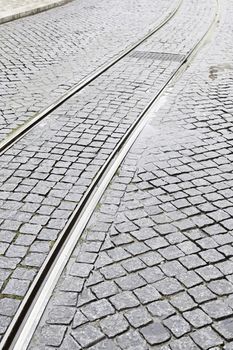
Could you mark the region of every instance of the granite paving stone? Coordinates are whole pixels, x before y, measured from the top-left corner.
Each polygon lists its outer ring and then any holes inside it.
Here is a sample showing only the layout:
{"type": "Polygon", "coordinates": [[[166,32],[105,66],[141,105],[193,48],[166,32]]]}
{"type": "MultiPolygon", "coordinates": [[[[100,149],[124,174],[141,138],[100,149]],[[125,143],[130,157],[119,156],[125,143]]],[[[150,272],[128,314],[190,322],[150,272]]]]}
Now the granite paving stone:
{"type": "Polygon", "coordinates": [[[185,321],[185,319],[180,316],[176,315],[174,316],[172,316],[163,321],[163,323],[172,333],[172,334],[178,338],[189,332],[191,329],[190,325],[189,323],[185,321]]]}
{"type": "Polygon", "coordinates": [[[167,278],[164,279],[155,283],[154,285],[157,290],[163,295],[166,296],[170,296],[179,292],[183,290],[183,288],[181,284],[176,279],[167,277],[167,278]]]}
{"type": "Polygon", "coordinates": [[[191,311],[185,311],[187,312],[183,313],[184,318],[193,326],[196,328],[200,328],[204,326],[206,326],[212,323],[212,321],[210,317],[200,309],[196,309],[191,311]]]}
{"type": "Polygon", "coordinates": [[[75,314],[74,319],[73,317],[72,328],[76,328],[88,322],[88,321],[87,317],[82,314],[81,311],[77,311],[75,314]]]}
{"type": "Polygon", "coordinates": [[[221,337],[208,326],[194,332],[191,336],[195,343],[200,347],[205,350],[223,344],[223,341],[221,337]]]}
{"type": "Polygon", "coordinates": [[[224,279],[220,279],[222,280],[213,281],[208,284],[208,287],[211,291],[220,296],[228,295],[233,293],[233,284],[230,282],[224,279]]]}
{"type": "Polygon", "coordinates": [[[100,321],[100,326],[102,331],[109,337],[114,337],[124,332],[129,328],[128,323],[124,317],[120,314],[114,314],[116,315],[109,316],[104,319],[100,321]]]}
{"type": "Polygon", "coordinates": [[[129,331],[117,337],[117,343],[120,347],[122,349],[140,349],[144,350],[147,348],[147,344],[146,342],[141,335],[137,331],[133,330],[129,330],[129,331]]]}
{"type": "MultiPolygon", "coordinates": [[[[197,305],[189,295],[185,292],[184,292],[171,297],[170,302],[171,304],[181,312],[182,312],[194,309],[196,305],[197,305]]],[[[191,312],[192,314],[192,311],[191,312]]]]}
{"type": "Polygon", "coordinates": [[[117,295],[110,298],[110,301],[118,311],[123,310],[128,308],[132,308],[139,305],[140,304],[138,300],[133,294],[132,292],[124,292],[117,294],[117,295]]]}
{"type": "MultiPolygon", "coordinates": [[[[228,1],[222,0],[220,8],[221,16],[209,41],[198,53],[191,63],[164,95],[165,102],[157,112],[153,111],[146,125],[123,161],[100,201],[71,257],[72,261],[88,265],[88,269],[84,271],[82,277],[72,276],[69,269],[71,262],[67,265],[42,317],[28,349],[35,349],[41,341],[43,326],[48,325],[49,313],[57,306],[56,299],[62,300],[57,292],[76,293],[77,303],[69,307],[76,307],[77,316],[67,327],[62,344],[71,337],[82,348],[142,349],[175,350],[193,349],[210,350],[228,349],[232,342],[233,280],[231,249],[233,241],[231,229],[232,147],[232,73],[231,60],[233,48],[230,33],[232,26],[231,16],[233,8],[228,1]],[[88,251],[87,242],[101,242],[102,246],[95,250],[88,251]],[[108,211],[108,204],[114,206],[108,211]]],[[[109,121],[103,132],[103,136],[109,135],[102,147],[101,157],[106,157],[119,137],[118,120],[109,120],[103,109],[106,105],[114,110],[120,89],[125,92],[124,107],[120,110],[124,117],[125,131],[132,113],[142,105],[142,94],[151,90],[156,76],[149,75],[145,67],[152,65],[149,56],[157,52],[184,53],[185,43],[178,51],[176,43],[182,36],[186,21],[200,4],[198,16],[202,21],[195,25],[199,30],[208,24],[203,19],[208,11],[208,20],[216,7],[213,3],[191,0],[183,3],[177,14],[160,33],[163,43],[161,52],[161,42],[148,40],[140,48],[150,54],[147,59],[141,58],[140,66],[145,66],[140,76],[131,63],[131,69],[124,65],[124,73],[131,77],[138,76],[131,83],[136,89],[140,81],[146,79],[147,86],[140,84],[139,104],[129,97],[129,83],[125,84],[113,69],[110,73],[118,77],[117,83],[110,90],[116,101],[110,107],[108,103],[98,105],[98,118],[103,117],[97,127],[109,121]],[[173,30],[180,20],[187,16],[179,32],[173,30]],[[168,32],[175,33],[169,44],[168,32]],[[116,130],[115,136],[108,134],[109,130],[116,130]],[[130,114],[127,108],[133,106],[130,114]]],[[[80,122],[78,130],[72,129],[72,134],[66,139],[67,129],[57,129],[50,142],[65,141],[70,144],[69,152],[80,152],[80,166],[74,165],[68,157],[74,157],[74,153],[63,155],[67,146],[57,147],[52,159],[61,162],[52,175],[73,177],[75,169],[83,171],[82,180],[90,179],[90,170],[83,170],[98,163],[91,162],[90,149],[84,149],[92,144],[96,148],[101,139],[93,140],[94,131],[91,127],[83,130],[80,122]],[[80,138],[82,142],[75,147],[69,138],[80,138]],[[67,163],[69,163],[69,175],[65,174],[67,163]]],[[[89,87],[92,98],[80,115],[91,125],[93,119],[84,116],[96,107],[97,94],[94,84],[89,87]]],[[[42,149],[39,173],[44,174],[44,157],[49,149],[42,149]]],[[[61,189],[70,193],[65,196],[80,195],[84,189],[82,181],[77,194],[66,187],[61,189]]],[[[64,201],[54,192],[55,204],[47,204],[57,209],[64,201]]],[[[41,194],[28,198],[40,206],[41,194]]],[[[167,68],[159,66],[165,75],[169,76],[167,68]]],[[[96,157],[99,151],[95,148],[95,162],[103,158],[96,157]]],[[[188,40],[194,40],[196,28],[188,40]]],[[[56,230],[57,221],[52,221],[52,227],[56,230]]],[[[6,172],[3,176],[12,177],[11,173],[6,172]]],[[[100,87],[107,92],[104,82],[100,87]]],[[[140,55],[134,51],[131,56],[140,55]]],[[[173,72],[176,66],[173,61],[173,72]]]]}
{"type": "Polygon", "coordinates": [[[185,336],[171,342],[170,347],[173,350],[180,350],[184,349],[195,350],[199,350],[200,348],[194,343],[190,337],[186,336],[185,336]]]}
{"type": "Polygon", "coordinates": [[[104,334],[97,328],[94,326],[90,324],[89,324],[78,327],[74,330],[72,330],[71,334],[74,338],[81,346],[82,347],[87,347],[92,345],[104,338],[104,334]]]}
{"type": "Polygon", "coordinates": [[[114,313],[114,310],[110,303],[105,299],[102,299],[98,301],[95,301],[89,304],[82,307],[81,308],[82,313],[90,320],[95,320],[111,314],[114,313]]]}
{"type": "Polygon", "coordinates": [[[164,342],[170,338],[170,335],[166,328],[160,323],[159,322],[155,322],[151,324],[142,328],[141,331],[141,333],[150,345],[155,345],[160,344],[164,342]]]}
{"type": "Polygon", "coordinates": [[[92,350],[118,350],[121,348],[119,347],[114,343],[115,342],[109,339],[108,339],[100,341],[98,344],[92,346],[92,347],[89,348],[92,350]]]}
{"type": "Polygon", "coordinates": [[[147,306],[148,311],[152,314],[152,316],[158,317],[162,318],[162,319],[175,314],[176,313],[175,309],[169,302],[165,300],[160,300],[162,301],[156,301],[152,303],[147,306]]]}
{"type": "Polygon", "coordinates": [[[14,279],[12,279],[14,278],[10,279],[5,288],[4,288],[2,293],[6,295],[14,295],[19,297],[23,297],[26,293],[30,284],[30,281],[14,279]]]}
{"type": "Polygon", "coordinates": [[[57,325],[48,325],[44,326],[42,331],[43,333],[43,342],[42,344],[50,346],[56,346],[56,347],[61,345],[65,332],[66,328],[65,326],[57,325]]]}
{"type": "Polygon", "coordinates": [[[201,306],[204,311],[214,320],[218,320],[229,316],[233,314],[233,312],[232,308],[228,306],[226,302],[222,300],[214,300],[216,301],[211,301],[206,303],[201,306]]]}
{"type": "Polygon", "coordinates": [[[134,289],[134,293],[137,297],[142,305],[144,305],[156,300],[159,300],[161,297],[160,293],[154,287],[150,285],[148,285],[142,288],[134,289]]]}
{"type": "Polygon", "coordinates": [[[147,311],[147,310],[141,307],[125,312],[125,314],[124,314],[128,321],[132,326],[136,328],[147,325],[149,323],[152,321],[152,317],[150,315],[147,311]]]}
{"type": "Polygon", "coordinates": [[[139,275],[143,277],[144,280],[148,283],[153,283],[162,280],[166,275],[161,271],[159,267],[153,266],[151,267],[149,267],[141,271],[139,271],[139,275]]]}
{"type": "Polygon", "coordinates": [[[228,341],[232,341],[233,339],[233,318],[229,318],[218,322],[213,326],[216,331],[222,336],[223,336],[224,339],[228,341]]]}
{"type": "Polygon", "coordinates": [[[70,323],[74,316],[75,310],[74,308],[60,306],[55,309],[54,309],[49,313],[49,317],[47,321],[47,323],[52,324],[62,324],[67,325],[70,323]]]}
{"type": "Polygon", "coordinates": [[[15,299],[6,298],[2,298],[0,301],[0,314],[6,316],[13,316],[15,313],[20,303],[20,301],[15,299]]]}

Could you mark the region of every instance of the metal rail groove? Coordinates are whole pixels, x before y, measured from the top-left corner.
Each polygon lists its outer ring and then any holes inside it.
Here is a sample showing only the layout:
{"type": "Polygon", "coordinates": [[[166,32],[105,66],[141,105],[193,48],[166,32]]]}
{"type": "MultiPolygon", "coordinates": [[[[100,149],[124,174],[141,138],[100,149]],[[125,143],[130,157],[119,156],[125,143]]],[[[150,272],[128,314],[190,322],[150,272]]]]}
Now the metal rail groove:
{"type": "Polygon", "coordinates": [[[2,341],[0,349],[6,350],[10,349],[19,350],[25,350],[30,342],[37,325],[52,294],[54,288],[86,225],[96,206],[122,161],[150,117],[152,110],[159,109],[161,102],[162,95],[170,85],[174,83],[180,75],[187,67],[199,49],[208,38],[218,21],[219,15],[219,0],[216,0],[216,12],[208,30],[199,41],[184,58],[177,69],[147,106],[130,128],[116,147],[113,152],[95,177],[92,183],[83,197],[66,226],[61,233],[59,237],[46,259],[19,308],[9,328],[2,341]]]}
{"type": "Polygon", "coordinates": [[[20,140],[25,135],[44,118],[55,110],[66,101],[74,95],[80,91],[113,66],[127,55],[150,37],[154,34],[166,24],[176,13],[180,7],[183,0],[177,0],[176,4],[165,17],[160,23],[151,26],[152,28],[140,39],[136,42],[130,45],[124,50],[102,65],[93,72],[76,84],[54,102],[40,111],[37,115],[20,126],[13,132],[0,142],[0,155],[12,146],[16,142],[20,140]]]}

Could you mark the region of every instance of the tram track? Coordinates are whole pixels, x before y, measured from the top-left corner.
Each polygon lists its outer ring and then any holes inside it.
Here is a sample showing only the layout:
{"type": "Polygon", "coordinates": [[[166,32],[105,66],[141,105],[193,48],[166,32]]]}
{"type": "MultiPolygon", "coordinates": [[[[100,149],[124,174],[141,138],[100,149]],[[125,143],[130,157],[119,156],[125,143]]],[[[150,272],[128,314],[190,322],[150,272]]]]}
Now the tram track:
{"type": "Polygon", "coordinates": [[[125,49],[121,52],[95,70],[96,71],[88,75],[63,94],[55,101],[43,109],[34,117],[30,119],[13,131],[4,139],[0,143],[0,155],[4,153],[8,149],[11,147],[23,137],[31,130],[41,121],[74,95],[78,93],[96,79],[126,56],[132,51],[144,42],[154,34],[166,24],[176,13],[180,7],[183,0],[177,0],[175,5],[164,18],[163,20],[158,23],[154,24],[144,36],[136,42],[130,45],[125,49]]]}
{"type": "MultiPolygon", "coordinates": [[[[97,174],[72,215],[50,252],[29,289],[17,312],[0,345],[1,350],[9,349],[20,350],[26,349],[29,343],[38,322],[66,263],[82,233],[92,213],[108,185],[125,156],[149,118],[152,109],[158,108],[161,102],[160,98],[169,86],[175,82],[177,78],[190,63],[192,59],[211,33],[217,22],[219,14],[219,5],[217,0],[216,1],[216,12],[213,20],[208,30],[193,48],[184,56],[175,72],[169,77],[165,83],[128,130],[97,174]]],[[[29,131],[35,125],[33,125],[15,140],[10,144],[1,149],[1,153],[29,131]]],[[[72,96],[75,92],[66,99],[72,96]]]]}

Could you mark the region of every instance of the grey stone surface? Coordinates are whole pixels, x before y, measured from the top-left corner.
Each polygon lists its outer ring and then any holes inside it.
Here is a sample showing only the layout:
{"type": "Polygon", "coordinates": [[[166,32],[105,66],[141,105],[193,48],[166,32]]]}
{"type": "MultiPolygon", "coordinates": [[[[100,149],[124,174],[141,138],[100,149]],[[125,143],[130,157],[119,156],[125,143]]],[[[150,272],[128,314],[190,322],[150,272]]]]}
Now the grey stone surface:
{"type": "Polygon", "coordinates": [[[121,289],[124,290],[133,290],[140,287],[144,286],[146,283],[139,275],[135,274],[131,274],[131,275],[123,277],[120,278],[116,280],[116,282],[121,289]]]}
{"type": "Polygon", "coordinates": [[[7,329],[7,328],[9,325],[11,318],[6,316],[0,315],[0,334],[3,335],[7,329]]]}
{"type": "Polygon", "coordinates": [[[104,334],[105,333],[110,338],[120,334],[126,331],[129,327],[128,328],[128,323],[123,316],[119,314],[114,314],[116,315],[109,316],[104,319],[100,321],[100,326],[104,334]]]}
{"type": "Polygon", "coordinates": [[[12,279],[14,278],[10,279],[5,288],[4,288],[2,293],[8,295],[13,295],[21,297],[23,297],[26,293],[30,284],[30,281],[14,279],[12,279]]]}
{"type": "Polygon", "coordinates": [[[178,316],[172,316],[167,319],[163,322],[166,327],[178,338],[184,335],[190,331],[191,329],[190,324],[184,320],[181,316],[177,315],[178,316]]]}
{"type": "Polygon", "coordinates": [[[199,350],[200,348],[194,343],[190,337],[186,336],[185,336],[171,342],[170,347],[173,350],[181,350],[185,349],[194,350],[199,350]]]}
{"type": "Polygon", "coordinates": [[[114,313],[114,310],[110,303],[105,299],[101,299],[103,300],[95,301],[82,307],[81,308],[82,313],[91,321],[102,318],[103,317],[111,314],[114,313]]]}
{"type": "Polygon", "coordinates": [[[233,293],[233,284],[230,282],[224,279],[220,279],[222,280],[213,281],[208,284],[208,287],[211,291],[219,296],[221,296],[228,295],[233,293]]]}
{"type": "MultiPolygon", "coordinates": [[[[222,16],[212,40],[202,50],[189,67],[169,91],[166,102],[158,112],[153,112],[150,120],[126,157],[102,198],[72,256],[72,261],[92,265],[81,278],[82,282],[76,286],[72,284],[72,293],[77,293],[76,315],[65,335],[63,342],[71,336],[84,348],[97,348],[105,347],[136,350],[140,349],[177,350],[191,349],[214,350],[227,348],[232,341],[232,309],[233,281],[231,248],[233,242],[231,229],[232,187],[232,116],[233,110],[232,97],[232,71],[230,62],[233,48],[230,35],[226,35],[233,26],[230,19],[233,9],[230,3],[224,0],[221,5],[222,16]],[[101,246],[89,251],[86,243],[101,242],[101,246]],[[106,334],[112,339],[109,343],[106,339],[106,334]]],[[[203,20],[210,3],[189,0],[160,36],[164,39],[163,52],[177,52],[176,41],[182,31],[173,36],[171,46],[168,33],[174,33],[174,23],[188,14],[183,12],[187,5],[193,17],[196,6],[200,5],[199,17],[203,20]]],[[[71,293],[59,282],[30,345],[30,350],[41,342],[42,328],[46,323],[56,300],[61,300],[57,292],[71,293]]],[[[68,159],[58,159],[59,164],[52,176],[64,176],[72,155],[68,155],[68,159]]],[[[84,154],[81,164],[88,164],[90,149],[83,151],[88,138],[80,135],[82,143],[75,150],[84,154]]],[[[71,200],[82,192],[84,185],[79,183],[80,187],[75,194],[64,185],[60,192],[71,200]]],[[[70,275],[71,261],[60,280],[67,279],[70,289],[71,281],[78,277],[70,275]]],[[[159,51],[160,44],[148,42],[141,47],[148,51],[159,51]]],[[[111,152],[110,143],[117,139],[112,135],[103,154],[111,152]]],[[[61,221],[54,217],[50,227],[54,229],[61,221]]],[[[29,198],[40,205],[41,194],[29,198]]],[[[62,201],[55,187],[54,198],[62,201]]],[[[75,171],[83,171],[83,167],[76,164],[75,171]]],[[[150,89],[150,76],[146,77],[148,84],[146,91],[150,89]]],[[[147,62],[141,60],[143,66],[150,65],[149,58],[147,62]]],[[[63,154],[65,146],[55,154],[63,154]]],[[[59,208],[58,200],[54,210],[65,210],[59,208]]],[[[88,108],[94,109],[94,101],[88,108]]],[[[103,117],[103,110],[99,110],[99,115],[103,117]]],[[[68,176],[75,176],[73,170],[68,176]]],[[[89,170],[85,174],[90,178],[89,170]]],[[[198,21],[198,31],[201,25],[198,21]]],[[[92,101],[96,99],[94,93],[92,101]]],[[[12,176],[7,173],[3,176],[12,176]]]]}
{"type": "Polygon", "coordinates": [[[194,287],[190,289],[189,288],[188,294],[189,292],[190,296],[194,298],[194,299],[197,303],[201,303],[215,299],[216,299],[216,295],[213,293],[212,293],[210,289],[208,289],[205,285],[201,285],[199,286],[194,287]]]}
{"type": "Polygon", "coordinates": [[[150,345],[155,345],[160,344],[166,341],[170,338],[170,335],[168,331],[161,323],[157,322],[158,323],[153,323],[149,325],[142,328],[141,331],[142,334],[146,340],[150,345]]]}
{"type": "Polygon", "coordinates": [[[218,322],[214,325],[214,327],[219,334],[225,339],[228,341],[232,341],[233,339],[233,318],[229,318],[218,322]]]}
{"type": "Polygon", "coordinates": [[[168,301],[164,300],[160,301],[157,301],[152,303],[147,306],[148,311],[152,314],[152,316],[158,317],[162,319],[175,314],[176,312],[174,308],[168,301]]]}
{"type": "Polygon", "coordinates": [[[172,297],[171,296],[170,303],[181,312],[188,311],[188,310],[192,310],[197,305],[189,295],[185,292],[176,295],[172,297]]]}
{"type": "Polygon", "coordinates": [[[178,292],[182,291],[183,289],[182,285],[176,279],[172,278],[166,278],[162,280],[154,283],[155,287],[161,294],[165,296],[169,296],[177,293],[178,292]]]}
{"type": "Polygon", "coordinates": [[[114,295],[118,293],[118,289],[117,285],[113,282],[109,281],[104,281],[106,282],[103,282],[93,286],[92,289],[92,290],[97,297],[98,299],[109,297],[114,295]]]}
{"type": "Polygon", "coordinates": [[[70,307],[58,306],[58,307],[54,309],[49,313],[49,317],[47,321],[47,323],[52,324],[62,324],[66,325],[70,324],[70,323],[74,316],[75,310],[75,309],[70,307]]]}
{"type": "Polygon", "coordinates": [[[223,344],[223,341],[221,337],[209,327],[205,327],[199,330],[190,335],[196,344],[200,347],[205,350],[210,348],[213,347],[223,344]]]}
{"type": "Polygon", "coordinates": [[[138,332],[134,330],[129,330],[129,331],[117,337],[117,342],[119,345],[121,349],[140,349],[145,350],[147,346],[145,341],[142,336],[140,336],[139,332],[138,332]]]}
{"type": "Polygon", "coordinates": [[[147,304],[156,300],[161,299],[161,295],[160,294],[153,286],[149,285],[146,286],[141,288],[139,288],[134,290],[134,294],[136,295],[142,305],[147,304]]]}
{"type": "Polygon", "coordinates": [[[109,339],[107,339],[102,341],[101,341],[97,344],[89,348],[92,350],[118,350],[121,348],[119,347],[114,343],[115,342],[109,339]]]}
{"type": "Polygon", "coordinates": [[[64,326],[56,325],[45,325],[43,328],[42,333],[43,331],[43,341],[41,344],[42,346],[42,344],[50,346],[59,346],[62,342],[66,328],[64,326]]]}
{"type": "Polygon", "coordinates": [[[104,338],[104,334],[97,328],[92,325],[85,325],[80,327],[79,327],[72,331],[71,334],[75,339],[81,346],[82,347],[87,347],[92,345],[104,338]]]}
{"type": "Polygon", "coordinates": [[[118,311],[123,310],[128,308],[132,308],[140,304],[138,300],[133,294],[132,292],[125,292],[117,294],[117,295],[110,298],[110,301],[118,311]]]}
{"type": "MultiPolygon", "coordinates": [[[[1,76],[1,117],[0,122],[1,130],[0,135],[3,137],[32,117],[48,104],[56,100],[69,89],[106,62],[148,32],[148,28],[160,21],[160,17],[168,12],[171,1],[167,0],[163,3],[150,1],[145,1],[144,6],[139,5],[135,2],[131,3],[123,1],[111,2],[105,1],[100,4],[91,1],[75,1],[62,7],[51,10],[47,13],[42,13],[10,23],[1,26],[2,45],[1,50],[1,68],[3,72],[1,76]]],[[[46,186],[39,186],[35,192],[40,194],[46,192],[46,186]]]]}
{"type": "Polygon", "coordinates": [[[193,326],[196,328],[200,328],[204,326],[206,326],[212,323],[212,321],[211,319],[206,313],[199,309],[195,309],[195,310],[185,312],[183,315],[186,320],[193,326]]]}
{"type": "Polygon", "coordinates": [[[211,301],[202,305],[202,309],[213,319],[216,320],[228,317],[233,314],[233,312],[232,308],[228,306],[226,302],[222,300],[213,300],[215,301],[211,301]]]}
{"type": "Polygon", "coordinates": [[[6,316],[13,316],[15,314],[18,307],[20,303],[20,301],[18,300],[7,298],[2,298],[0,301],[0,314],[6,316]]]}
{"type": "Polygon", "coordinates": [[[152,319],[148,312],[144,309],[140,307],[126,312],[125,315],[125,316],[130,324],[134,327],[137,328],[141,326],[145,326],[146,325],[152,321],[152,319]]]}
{"type": "MultiPolygon", "coordinates": [[[[67,222],[74,209],[102,164],[128,129],[178,66],[180,62],[160,59],[156,60],[139,59],[132,56],[126,57],[89,86],[58,109],[4,154],[0,159],[3,166],[0,174],[1,192],[4,202],[0,204],[0,229],[8,232],[8,240],[20,239],[17,250],[8,247],[10,255],[15,254],[21,256],[16,258],[8,256],[2,259],[3,265],[12,270],[20,263],[26,269],[38,270],[41,266],[55,240],[67,222]],[[35,236],[35,241],[30,242],[28,236],[35,236]],[[23,258],[27,246],[28,252],[23,258]]],[[[108,237],[104,243],[103,250],[97,258],[95,250],[88,250],[77,257],[76,263],[93,264],[97,259],[96,268],[103,267],[143,254],[147,254],[158,243],[161,249],[169,247],[169,241],[159,236],[176,231],[175,225],[169,225],[172,219],[171,206],[168,207],[169,215],[163,216],[156,208],[161,198],[152,200],[142,196],[140,200],[144,200],[147,209],[129,214],[132,209],[137,209],[134,202],[128,209],[128,216],[133,220],[119,220],[115,226],[116,233],[112,242],[108,237]],[[151,242],[149,247],[146,241],[137,241],[132,237],[130,243],[125,236],[117,238],[117,233],[129,235],[131,231],[151,229],[154,225],[152,239],[159,238],[157,242],[151,242]]],[[[157,36],[141,46],[141,50],[158,51],[176,51],[181,54],[187,53],[209,25],[209,20],[204,22],[200,20],[200,12],[208,19],[213,11],[211,5],[204,5],[190,1],[181,8],[179,15],[170,22],[168,29],[162,30],[157,36]],[[199,28],[192,24],[193,35],[191,39],[186,35],[193,21],[201,24],[199,28]],[[167,35],[167,31],[175,30],[179,33],[175,39],[167,35]],[[179,18],[185,19],[182,25],[179,18]]],[[[82,73],[82,77],[91,71],[80,65],[82,58],[92,57],[99,65],[113,54],[109,46],[114,42],[115,50],[122,49],[125,26],[120,26],[117,31],[113,25],[114,31],[120,40],[106,39],[105,29],[95,39],[91,48],[91,55],[80,56],[76,41],[71,46],[76,48],[72,52],[72,61],[82,73]],[[104,38],[109,56],[103,55],[105,45],[101,48],[102,54],[93,55],[97,38],[104,38]]],[[[57,9],[58,19],[65,25],[63,30],[58,26],[57,31],[66,37],[65,28],[69,27],[69,38],[77,23],[81,26],[79,11],[77,18],[69,11],[77,6],[82,13],[87,13],[82,4],[75,4],[63,11],[57,9]],[[73,18],[71,31],[69,17],[73,18]]],[[[59,288],[64,292],[81,292],[88,270],[77,271],[74,267],[73,275],[69,276],[59,288]]],[[[53,99],[57,95],[49,93],[51,86],[49,82],[54,76],[52,67],[43,61],[37,67],[41,89],[46,97],[53,99]],[[42,69],[47,78],[44,85],[42,69]]],[[[56,65],[62,73],[62,86],[58,94],[65,91],[75,82],[69,80],[69,75],[63,67],[64,57],[66,66],[70,50],[60,50],[54,43],[53,47],[56,52],[56,65]]],[[[33,75],[27,85],[27,91],[22,88],[22,95],[27,94],[29,104],[24,102],[24,106],[29,108],[30,117],[44,106],[39,103],[30,110],[30,101],[40,99],[35,79],[33,75]],[[33,90],[33,99],[26,93],[33,90]]],[[[111,208],[110,214],[115,216],[116,210],[112,205],[118,206],[132,174],[111,187],[111,190],[111,208]]],[[[140,5],[140,22],[145,10],[148,21],[142,20],[144,28],[148,31],[148,24],[160,15],[158,7],[146,2],[149,7],[140,5]]],[[[111,220],[95,226],[94,232],[88,237],[88,241],[103,242],[111,225],[111,220]]],[[[148,184],[147,179],[155,180],[151,175],[143,178],[143,183],[138,184],[141,191],[152,190],[155,182],[148,184]]],[[[135,11],[139,13],[137,6],[131,16],[126,17],[133,27],[138,27],[138,35],[142,35],[142,26],[133,19],[135,11]]],[[[8,128],[1,130],[7,133],[18,117],[17,123],[23,120],[15,113],[10,113],[8,128]]],[[[28,28],[35,27],[29,18],[15,23],[16,29],[23,25],[28,28]]],[[[116,17],[114,12],[104,11],[105,2],[100,9],[108,16],[114,13],[114,20],[121,22],[121,16],[116,17]]],[[[136,287],[131,276],[126,276],[127,271],[123,269],[126,283],[131,280],[131,288],[136,287]]],[[[69,61],[68,65],[75,76],[76,83],[80,76],[69,61]]],[[[136,37],[136,30],[133,38],[127,24],[127,43],[136,37]]],[[[167,189],[171,196],[178,187],[167,185],[167,189]]],[[[140,275],[138,288],[148,282],[140,275]]],[[[98,15],[97,22],[94,20],[93,28],[100,23],[102,28],[103,21],[98,15]]],[[[33,56],[33,51],[21,58],[29,61],[33,56]]],[[[19,112],[26,120],[28,116],[23,107],[19,112]]],[[[9,24],[1,29],[7,38],[9,24]]],[[[47,24],[48,17],[44,14],[37,17],[39,21],[42,17],[47,24]]],[[[23,35],[20,40],[20,46],[23,50],[25,43],[23,35]]],[[[35,48],[38,53],[37,40],[35,45],[31,42],[31,49],[35,48]]],[[[168,1],[160,3],[166,11],[168,1]]],[[[38,47],[44,52],[43,39],[38,47]]],[[[147,260],[148,266],[153,266],[155,262],[147,260]]],[[[105,24],[108,29],[113,22],[109,21],[105,24]]],[[[99,8],[95,6],[94,12],[99,14],[99,8]]],[[[97,67],[90,61],[90,68],[97,67]]],[[[92,278],[92,285],[99,283],[92,278]]],[[[6,279],[0,284],[5,288],[6,279]]],[[[122,12],[122,7],[118,5],[118,11],[122,12]]],[[[102,46],[100,41],[97,45],[98,49],[102,46]]],[[[24,98],[17,96],[21,103],[24,98]]],[[[173,246],[176,252],[180,248],[173,246]]],[[[87,38],[86,31],[82,37],[87,38]]],[[[121,15],[125,18],[124,9],[121,15]]],[[[85,20],[85,28],[89,28],[85,20]]],[[[60,76],[55,82],[59,83],[60,76]]],[[[44,98],[43,103],[49,102],[44,98]]],[[[128,6],[125,2],[121,6],[128,6]]]]}

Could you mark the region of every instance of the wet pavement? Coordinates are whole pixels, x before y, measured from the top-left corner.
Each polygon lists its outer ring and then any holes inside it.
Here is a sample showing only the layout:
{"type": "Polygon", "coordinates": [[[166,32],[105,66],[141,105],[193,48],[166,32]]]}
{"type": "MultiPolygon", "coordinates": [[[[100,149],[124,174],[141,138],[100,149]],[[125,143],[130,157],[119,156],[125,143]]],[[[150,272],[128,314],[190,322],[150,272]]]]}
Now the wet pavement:
{"type": "Polygon", "coordinates": [[[91,84],[60,107],[0,157],[1,166],[1,191],[0,212],[1,248],[0,264],[1,268],[1,297],[9,304],[14,300],[11,310],[2,310],[0,319],[2,323],[1,334],[5,332],[20,303],[28,290],[42,264],[94,177],[125,133],[154,96],[160,91],[180,65],[180,61],[197,43],[209,28],[215,13],[215,4],[214,0],[207,4],[191,0],[184,3],[175,17],[162,29],[129,55],[115,65],[91,84]],[[144,56],[145,53],[167,52],[171,55],[144,56]],[[193,36],[187,35],[192,29],[193,36]],[[168,31],[174,34],[168,37],[168,31]]]}
{"type": "Polygon", "coordinates": [[[162,1],[145,0],[141,1],[107,0],[96,1],[92,0],[75,0],[68,4],[39,14],[1,25],[0,30],[1,43],[0,52],[0,78],[1,84],[0,91],[1,95],[0,108],[0,141],[25,122],[29,120],[49,104],[53,103],[63,94],[98,68],[144,36],[155,25],[160,23],[177,5],[177,1],[166,0],[162,1]]]}
{"type": "Polygon", "coordinates": [[[192,349],[233,350],[233,259],[232,134],[233,118],[231,57],[233,52],[231,33],[233,29],[231,19],[233,8],[227,1],[222,1],[220,22],[213,37],[202,49],[187,70],[169,90],[163,107],[154,114],[125,159],[95,211],[57,286],[31,343],[30,349],[137,349],[180,350],[192,349]]]}
{"type": "MultiPolygon", "coordinates": [[[[29,350],[67,349],[132,350],[156,349],[161,350],[233,350],[233,344],[233,184],[232,147],[233,107],[232,25],[233,5],[224,0],[220,4],[220,19],[211,36],[188,67],[166,91],[163,105],[158,112],[153,112],[150,120],[121,165],[92,216],[57,285],[30,344],[29,350]]],[[[184,2],[174,18],[152,37],[53,113],[1,157],[0,235],[1,239],[0,274],[1,288],[0,311],[0,330],[3,335],[25,294],[51,248],[97,172],[122,137],[150,101],[166,83],[179,66],[180,62],[205,34],[216,13],[216,1],[189,0],[184,2]]]]}

